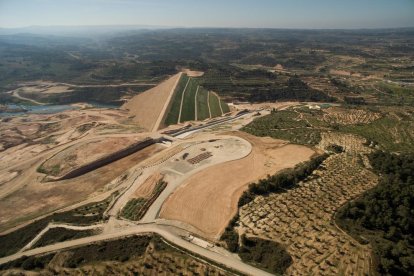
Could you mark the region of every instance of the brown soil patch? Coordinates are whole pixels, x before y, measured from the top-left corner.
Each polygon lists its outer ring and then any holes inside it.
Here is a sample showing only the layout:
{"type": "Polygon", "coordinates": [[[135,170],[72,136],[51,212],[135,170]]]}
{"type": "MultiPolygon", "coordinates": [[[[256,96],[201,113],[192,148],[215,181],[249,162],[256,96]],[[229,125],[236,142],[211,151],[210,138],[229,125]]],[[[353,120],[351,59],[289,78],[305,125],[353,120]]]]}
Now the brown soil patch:
{"type": "Polygon", "coordinates": [[[60,152],[42,164],[42,167],[45,171],[54,176],[59,177],[64,175],[76,168],[80,167],[93,161],[121,150],[141,140],[144,137],[109,137],[111,138],[95,139],[80,143],[79,143],[60,152]]]}
{"type": "Polygon", "coordinates": [[[203,232],[207,238],[217,239],[227,225],[229,220],[234,216],[237,210],[238,199],[249,183],[259,180],[269,174],[273,174],[283,169],[291,167],[301,162],[308,160],[316,152],[308,147],[288,144],[284,141],[270,138],[261,138],[240,132],[230,133],[243,138],[249,141],[253,147],[252,151],[247,157],[208,168],[192,176],[185,181],[182,186],[167,199],[160,213],[161,218],[177,220],[190,224],[203,232]]]}
{"type": "MultiPolygon", "coordinates": [[[[34,179],[30,181],[21,189],[4,198],[0,202],[0,227],[7,223],[8,226],[12,226],[16,219],[35,217],[64,207],[86,199],[90,196],[104,191],[105,187],[111,181],[129,169],[156,153],[163,149],[163,146],[153,145],[108,165],[76,178],[67,180],[50,183],[40,183],[34,179]]],[[[21,177],[17,177],[11,181],[18,183],[21,177]]]]}
{"type": "Polygon", "coordinates": [[[151,196],[156,185],[163,177],[160,173],[155,173],[147,178],[143,184],[139,187],[138,188],[133,195],[133,197],[138,198],[148,198],[151,196]]]}
{"type": "Polygon", "coordinates": [[[165,103],[169,100],[170,96],[174,91],[175,86],[181,74],[177,74],[155,87],[144,92],[134,97],[121,107],[121,108],[129,111],[130,116],[134,116],[133,120],[139,124],[142,127],[148,130],[152,131],[156,124],[159,117],[164,115],[160,113],[165,112],[164,107],[165,103]]]}
{"type": "Polygon", "coordinates": [[[284,68],[281,64],[277,64],[274,68],[277,70],[284,70],[284,68]]]}
{"type": "Polygon", "coordinates": [[[329,74],[344,76],[350,76],[361,77],[361,74],[343,70],[335,70],[331,69],[329,72],[331,73],[329,74]]]}
{"type": "Polygon", "coordinates": [[[193,77],[200,77],[204,75],[204,72],[200,71],[193,71],[189,69],[183,69],[182,72],[186,74],[188,75],[186,76],[193,77]]]}

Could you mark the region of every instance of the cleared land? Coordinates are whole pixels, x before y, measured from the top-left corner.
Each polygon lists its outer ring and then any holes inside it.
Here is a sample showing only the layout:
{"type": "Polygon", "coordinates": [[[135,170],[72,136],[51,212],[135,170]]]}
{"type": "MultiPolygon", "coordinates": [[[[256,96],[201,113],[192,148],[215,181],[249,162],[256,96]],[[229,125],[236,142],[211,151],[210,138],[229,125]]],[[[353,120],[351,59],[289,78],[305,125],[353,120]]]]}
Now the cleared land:
{"type": "Polygon", "coordinates": [[[166,200],[160,213],[160,217],[168,219],[177,220],[190,224],[205,233],[205,236],[211,239],[216,239],[224,229],[229,221],[236,213],[238,200],[248,183],[255,181],[269,174],[273,174],[277,171],[285,168],[292,167],[296,164],[309,159],[316,151],[303,146],[286,144],[286,142],[269,138],[260,138],[244,133],[235,132],[230,134],[238,136],[250,142],[253,147],[252,152],[246,157],[242,159],[228,162],[208,168],[195,174],[186,180],[175,193],[174,193],[166,200]]]}
{"type": "MultiPolygon", "coordinates": [[[[145,160],[159,151],[164,148],[155,144],[144,149],[91,172],[76,178],[46,184],[38,182],[35,178],[26,179],[25,186],[4,198],[0,202],[0,226],[12,223],[18,219],[36,216],[73,204],[105,190],[105,187],[114,179],[121,175],[130,168],[145,160]],[[20,206],[17,210],[14,206],[20,206]]],[[[17,177],[10,182],[10,184],[19,183],[23,178],[17,177]]]]}
{"type": "Polygon", "coordinates": [[[79,143],[64,150],[55,155],[42,164],[38,169],[38,172],[44,173],[58,177],[62,176],[74,169],[105,156],[123,149],[136,142],[140,141],[139,137],[109,137],[107,138],[90,140],[83,143],[79,143]]]}
{"type": "Polygon", "coordinates": [[[160,117],[163,118],[166,111],[166,106],[168,105],[176,87],[181,75],[180,72],[167,80],[163,82],[159,85],[134,97],[121,107],[124,109],[127,109],[131,116],[136,116],[132,119],[135,121],[141,126],[146,129],[152,131],[156,131],[159,126],[157,123],[160,117]]]}

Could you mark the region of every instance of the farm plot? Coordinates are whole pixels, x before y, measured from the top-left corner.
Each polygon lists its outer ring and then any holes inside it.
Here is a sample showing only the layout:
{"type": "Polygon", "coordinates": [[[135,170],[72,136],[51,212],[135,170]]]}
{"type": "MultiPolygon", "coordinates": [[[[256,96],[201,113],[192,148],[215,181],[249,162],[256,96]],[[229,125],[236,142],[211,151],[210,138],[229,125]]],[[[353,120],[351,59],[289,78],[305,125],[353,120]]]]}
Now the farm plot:
{"type": "MultiPolygon", "coordinates": [[[[354,154],[366,154],[371,153],[372,149],[363,145],[366,144],[366,139],[355,135],[350,134],[346,134],[334,132],[325,132],[321,134],[321,140],[317,147],[323,150],[327,150],[330,146],[335,145],[341,146],[345,152],[348,152],[354,154]]],[[[362,155],[361,157],[366,157],[362,155]]]]}
{"type": "Polygon", "coordinates": [[[377,144],[383,149],[390,151],[400,152],[405,151],[414,151],[414,120],[412,119],[412,115],[408,116],[389,113],[384,113],[384,117],[372,122],[368,124],[362,124],[341,126],[339,131],[343,132],[355,134],[365,138],[370,142],[377,144]]]}
{"type": "Polygon", "coordinates": [[[287,270],[287,275],[370,275],[371,249],[368,245],[360,244],[337,227],[334,221],[334,214],[344,203],[373,187],[377,184],[377,176],[359,162],[359,156],[355,154],[341,153],[329,157],[321,166],[322,170],[315,171],[307,181],[300,183],[299,187],[279,194],[271,194],[265,197],[260,196],[240,209],[239,227],[237,228],[240,234],[259,237],[276,241],[286,246],[288,253],[293,257],[293,263],[287,270]]]}
{"type": "Polygon", "coordinates": [[[315,145],[319,143],[321,138],[320,135],[321,129],[317,128],[312,128],[308,118],[307,118],[306,114],[301,113],[290,110],[282,110],[284,111],[273,112],[269,115],[254,120],[253,122],[242,128],[243,131],[258,136],[269,136],[273,138],[288,140],[294,143],[309,145],[315,145]]]}
{"type": "Polygon", "coordinates": [[[362,109],[347,109],[335,107],[333,108],[329,108],[325,110],[325,114],[323,116],[324,121],[330,124],[334,124],[336,123],[345,125],[358,124],[366,124],[375,121],[381,117],[380,113],[373,112],[362,109]]]}
{"type": "Polygon", "coordinates": [[[135,221],[142,219],[148,209],[151,205],[166,187],[167,183],[160,178],[156,184],[151,193],[151,194],[146,197],[142,197],[131,199],[122,210],[121,215],[123,217],[135,221]]]}

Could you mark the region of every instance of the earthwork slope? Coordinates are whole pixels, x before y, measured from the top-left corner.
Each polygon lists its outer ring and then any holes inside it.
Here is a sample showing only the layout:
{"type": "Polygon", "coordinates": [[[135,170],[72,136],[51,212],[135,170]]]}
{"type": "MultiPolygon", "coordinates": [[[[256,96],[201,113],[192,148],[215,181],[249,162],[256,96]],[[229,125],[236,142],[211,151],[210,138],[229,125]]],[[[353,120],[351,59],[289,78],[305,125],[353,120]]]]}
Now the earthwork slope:
{"type": "Polygon", "coordinates": [[[157,86],[142,93],[134,97],[120,108],[128,110],[129,114],[135,117],[132,119],[142,127],[150,131],[156,131],[159,127],[165,112],[167,108],[181,75],[181,73],[178,73],[167,80],[163,82],[157,86]]]}

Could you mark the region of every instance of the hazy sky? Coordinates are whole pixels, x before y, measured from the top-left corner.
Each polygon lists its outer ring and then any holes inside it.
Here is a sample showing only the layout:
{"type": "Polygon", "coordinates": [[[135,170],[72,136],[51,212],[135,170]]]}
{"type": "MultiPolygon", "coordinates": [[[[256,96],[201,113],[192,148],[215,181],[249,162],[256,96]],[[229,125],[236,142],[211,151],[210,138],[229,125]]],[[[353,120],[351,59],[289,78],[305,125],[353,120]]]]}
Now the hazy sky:
{"type": "Polygon", "coordinates": [[[0,27],[21,27],[37,25],[47,26],[52,25],[148,25],[194,27],[262,27],[285,28],[367,28],[390,27],[414,27],[414,0],[0,0],[0,27]]]}

